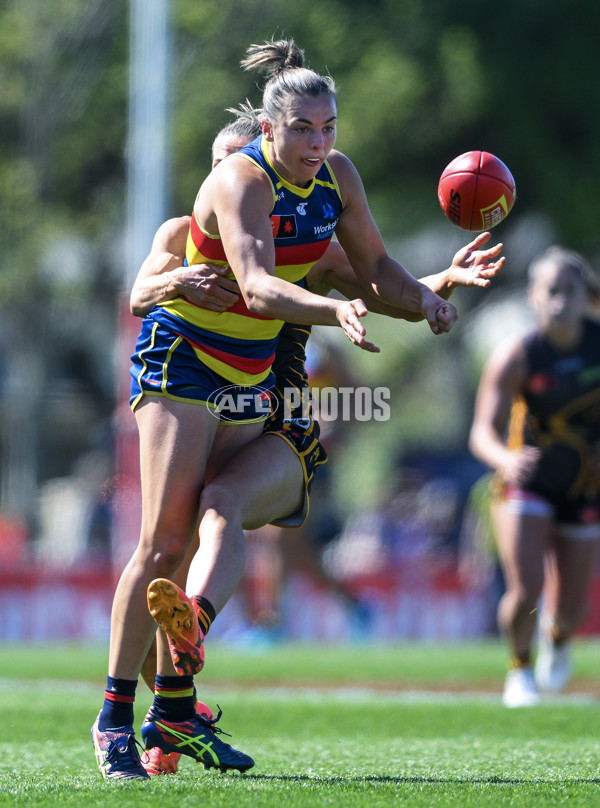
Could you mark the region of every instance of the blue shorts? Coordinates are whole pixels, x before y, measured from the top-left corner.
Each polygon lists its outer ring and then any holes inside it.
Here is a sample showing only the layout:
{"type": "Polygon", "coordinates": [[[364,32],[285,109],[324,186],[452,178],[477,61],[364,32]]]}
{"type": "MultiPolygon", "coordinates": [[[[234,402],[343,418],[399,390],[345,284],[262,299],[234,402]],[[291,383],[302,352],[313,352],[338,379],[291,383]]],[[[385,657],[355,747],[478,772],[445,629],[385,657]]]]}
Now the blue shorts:
{"type": "Polygon", "coordinates": [[[144,396],[159,396],[178,401],[206,406],[222,423],[252,423],[266,420],[271,415],[271,396],[269,389],[274,383],[273,373],[259,386],[238,386],[212,371],[199,360],[193,348],[187,340],[161,323],[145,318],[137,341],[136,350],[132,356],[130,405],[133,411],[144,396]]]}

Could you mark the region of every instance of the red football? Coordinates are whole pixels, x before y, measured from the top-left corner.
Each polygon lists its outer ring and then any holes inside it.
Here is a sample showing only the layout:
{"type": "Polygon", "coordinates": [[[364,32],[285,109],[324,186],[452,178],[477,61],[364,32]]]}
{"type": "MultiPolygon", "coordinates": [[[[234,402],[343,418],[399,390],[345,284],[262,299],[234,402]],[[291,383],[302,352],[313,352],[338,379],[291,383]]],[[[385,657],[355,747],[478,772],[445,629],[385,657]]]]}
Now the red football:
{"type": "Polygon", "coordinates": [[[449,220],[462,229],[476,232],[489,230],[501,222],[510,213],[516,198],[515,181],[509,169],[499,158],[485,151],[469,151],[453,159],[444,170],[439,180],[438,195],[440,206],[449,220]]]}

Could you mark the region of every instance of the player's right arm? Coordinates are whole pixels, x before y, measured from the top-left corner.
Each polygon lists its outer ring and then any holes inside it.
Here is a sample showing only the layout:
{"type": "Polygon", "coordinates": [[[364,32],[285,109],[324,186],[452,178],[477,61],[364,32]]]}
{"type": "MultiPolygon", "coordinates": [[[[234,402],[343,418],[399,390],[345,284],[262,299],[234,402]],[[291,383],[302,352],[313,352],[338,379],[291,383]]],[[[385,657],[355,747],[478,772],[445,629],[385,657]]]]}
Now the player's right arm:
{"type": "Polygon", "coordinates": [[[474,418],[469,437],[469,448],[476,457],[493,469],[498,471],[506,482],[519,486],[525,484],[540,457],[540,450],[529,446],[523,446],[513,449],[507,445],[504,434],[509,418],[512,405],[523,388],[526,374],[526,362],[524,346],[522,340],[508,344],[502,344],[490,357],[483,370],[476,398],[474,418]]]}
{"type": "Polygon", "coordinates": [[[182,295],[195,304],[214,311],[223,311],[236,303],[239,297],[239,290],[235,281],[223,276],[228,272],[228,267],[219,267],[207,264],[200,264],[188,266],[183,266],[190,223],[189,215],[168,220],[160,226],[155,235],[151,250],[141,267],[130,294],[130,311],[137,316],[144,317],[154,305],[182,295]]]}
{"type": "Polygon", "coordinates": [[[194,207],[194,215],[198,223],[206,232],[220,236],[228,262],[237,280],[247,308],[251,313],[292,323],[341,326],[349,340],[364,350],[377,352],[378,348],[365,339],[366,330],[360,319],[368,312],[361,299],[342,301],[320,296],[275,275],[275,248],[270,214],[273,207],[273,190],[267,175],[250,162],[234,154],[218,165],[205,180],[194,207]]]}

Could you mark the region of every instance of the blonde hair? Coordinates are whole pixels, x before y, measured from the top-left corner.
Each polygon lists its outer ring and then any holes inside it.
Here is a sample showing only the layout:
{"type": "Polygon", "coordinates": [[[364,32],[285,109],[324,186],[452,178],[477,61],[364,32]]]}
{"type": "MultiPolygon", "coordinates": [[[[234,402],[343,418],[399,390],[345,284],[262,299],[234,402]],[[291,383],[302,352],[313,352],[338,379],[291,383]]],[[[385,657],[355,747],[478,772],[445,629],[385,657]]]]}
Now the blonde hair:
{"type": "Polygon", "coordinates": [[[258,70],[266,74],[267,80],[263,92],[262,108],[264,114],[271,122],[281,117],[291,96],[301,96],[317,97],[321,95],[330,95],[335,101],[336,95],[335,81],[329,76],[322,76],[305,66],[304,52],[291,38],[274,41],[266,41],[263,45],[253,44],[248,47],[246,58],[240,63],[245,70],[258,70]]]}
{"type": "Polygon", "coordinates": [[[224,138],[234,137],[235,138],[247,138],[248,142],[252,141],[261,134],[261,124],[260,119],[262,110],[253,108],[248,99],[238,106],[240,107],[226,109],[227,112],[231,113],[235,116],[234,120],[222,128],[214,138],[211,150],[213,162],[215,158],[215,149],[218,143],[224,138]]]}

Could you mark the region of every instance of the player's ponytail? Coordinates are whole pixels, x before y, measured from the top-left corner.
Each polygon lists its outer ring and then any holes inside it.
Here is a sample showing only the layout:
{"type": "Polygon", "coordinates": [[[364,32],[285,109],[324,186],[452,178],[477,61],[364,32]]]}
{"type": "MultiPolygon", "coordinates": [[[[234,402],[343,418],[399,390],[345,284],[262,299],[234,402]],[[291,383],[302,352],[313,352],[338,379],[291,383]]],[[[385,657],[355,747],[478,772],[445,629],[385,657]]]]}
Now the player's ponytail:
{"type": "Polygon", "coordinates": [[[279,118],[285,110],[289,96],[304,96],[317,97],[323,94],[331,95],[335,100],[336,89],[333,79],[328,76],[322,76],[305,66],[304,52],[292,39],[287,40],[268,41],[261,45],[255,44],[248,46],[246,58],[240,63],[245,70],[257,70],[266,75],[267,81],[264,88],[262,108],[266,117],[273,121],[279,118]]]}
{"type": "Polygon", "coordinates": [[[269,80],[284,70],[304,67],[304,51],[298,47],[294,40],[267,41],[261,45],[253,44],[248,47],[246,58],[242,60],[241,65],[246,70],[256,69],[266,74],[269,80]]]}

